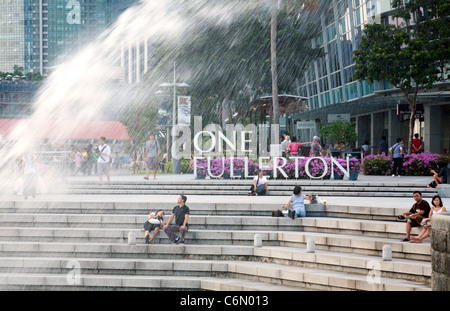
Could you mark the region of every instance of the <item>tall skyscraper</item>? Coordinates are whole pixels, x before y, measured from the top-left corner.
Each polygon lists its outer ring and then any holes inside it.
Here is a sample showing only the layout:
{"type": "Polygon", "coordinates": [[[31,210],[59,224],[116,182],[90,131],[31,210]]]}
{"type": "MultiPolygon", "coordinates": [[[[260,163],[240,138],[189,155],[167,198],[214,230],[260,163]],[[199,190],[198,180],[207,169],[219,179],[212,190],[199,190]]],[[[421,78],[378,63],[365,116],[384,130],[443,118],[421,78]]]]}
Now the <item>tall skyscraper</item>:
{"type": "Polygon", "coordinates": [[[0,0],[0,71],[12,71],[14,65],[18,65],[24,68],[24,72],[39,72],[43,75],[47,75],[50,68],[62,62],[93,40],[107,28],[113,21],[113,0],[14,0],[0,0]]]}
{"type": "Polygon", "coordinates": [[[0,71],[7,72],[12,72],[14,65],[19,65],[29,72],[31,69],[32,43],[32,27],[31,0],[18,1],[2,0],[0,3],[0,71]]]}

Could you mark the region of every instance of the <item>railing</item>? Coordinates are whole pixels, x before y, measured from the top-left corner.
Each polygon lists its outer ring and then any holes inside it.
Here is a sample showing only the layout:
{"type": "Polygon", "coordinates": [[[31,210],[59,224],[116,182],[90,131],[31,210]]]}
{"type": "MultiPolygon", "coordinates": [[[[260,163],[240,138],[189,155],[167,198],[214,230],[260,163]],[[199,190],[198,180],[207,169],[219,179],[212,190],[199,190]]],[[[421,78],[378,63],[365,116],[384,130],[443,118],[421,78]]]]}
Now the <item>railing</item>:
{"type": "Polygon", "coordinates": [[[51,172],[61,176],[65,176],[69,175],[71,167],[74,163],[73,159],[71,159],[69,151],[37,151],[35,153],[36,159],[36,163],[39,170],[43,173],[49,173],[51,172]]]}

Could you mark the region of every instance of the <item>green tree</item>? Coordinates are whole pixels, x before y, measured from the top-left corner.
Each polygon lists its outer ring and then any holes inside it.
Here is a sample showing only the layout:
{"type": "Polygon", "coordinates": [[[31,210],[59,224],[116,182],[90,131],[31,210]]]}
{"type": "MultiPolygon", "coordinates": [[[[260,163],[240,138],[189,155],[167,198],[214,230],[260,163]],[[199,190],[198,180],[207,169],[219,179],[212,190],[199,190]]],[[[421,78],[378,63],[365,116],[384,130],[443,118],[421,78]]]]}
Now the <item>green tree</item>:
{"type": "Polygon", "coordinates": [[[349,142],[352,146],[358,140],[358,136],[356,133],[356,122],[345,122],[337,121],[339,122],[334,122],[326,124],[322,124],[320,131],[322,137],[328,139],[332,142],[336,143],[340,143],[340,142],[344,143],[349,142]]]}
{"type": "MultiPolygon", "coordinates": [[[[156,88],[160,83],[173,81],[173,61],[176,60],[178,82],[186,82],[191,86],[188,90],[193,99],[192,115],[202,115],[205,123],[220,123],[220,110],[222,103],[229,104],[241,115],[249,109],[248,105],[250,98],[266,93],[271,93],[272,88],[271,71],[271,12],[259,7],[235,16],[226,24],[210,24],[189,34],[189,40],[185,40],[177,45],[154,44],[155,52],[151,66],[152,70],[146,78],[146,83],[156,88]]],[[[300,9],[296,6],[292,6],[291,10],[281,6],[278,13],[277,34],[277,77],[279,90],[287,93],[296,92],[295,77],[301,76],[308,61],[317,57],[323,50],[311,48],[311,41],[316,35],[320,25],[311,21],[316,19],[303,15],[299,16],[300,9]]]]}
{"type": "Polygon", "coordinates": [[[355,78],[361,80],[367,79],[369,83],[385,80],[400,90],[403,94],[409,105],[411,113],[410,117],[409,132],[408,154],[411,154],[418,93],[424,89],[430,89],[437,82],[443,79],[450,56],[450,31],[448,17],[450,13],[450,6],[448,0],[411,0],[405,5],[402,0],[392,0],[392,6],[394,10],[393,16],[397,21],[396,25],[371,24],[365,25],[364,32],[359,48],[354,51],[355,69],[355,78]]]}
{"type": "Polygon", "coordinates": [[[151,98],[141,98],[141,100],[137,100],[123,116],[120,121],[127,127],[128,133],[131,138],[135,140],[136,146],[147,141],[149,136],[149,133],[154,131],[157,127],[158,115],[158,106],[156,101],[151,98]]]}
{"type": "Polygon", "coordinates": [[[13,72],[0,72],[0,78],[5,79],[9,76],[13,77],[17,76],[27,81],[36,81],[38,82],[43,80],[44,79],[42,75],[38,72],[29,72],[24,75],[24,68],[18,65],[14,65],[13,68],[13,72]]]}

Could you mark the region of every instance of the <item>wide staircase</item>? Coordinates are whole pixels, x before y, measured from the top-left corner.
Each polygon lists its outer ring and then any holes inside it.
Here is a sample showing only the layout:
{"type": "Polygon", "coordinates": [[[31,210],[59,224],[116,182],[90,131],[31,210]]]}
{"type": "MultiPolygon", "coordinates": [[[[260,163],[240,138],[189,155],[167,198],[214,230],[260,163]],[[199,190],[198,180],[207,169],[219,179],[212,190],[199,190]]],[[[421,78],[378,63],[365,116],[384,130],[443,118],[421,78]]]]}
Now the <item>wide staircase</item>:
{"type": "Polygon", "coordinates": [[[0,203],[0,290],[178,290],[237,291],[246,290],[293,291],[312,290],[403,291],[430,291],[431,269],[430,240],[420,244],[400,242],[404,238],[405,224],[395,219],[401,210],[383,207],[349,206],[314,204],[307,205],[307,217],[294,219],[271,217],[271,212],[281,207],[263,197],[231,196],[202,200],[201,196],[189,198],[187,204],[191,210],[190,225],[185,244],[172,245],[163,231],[151,245],[145,244],[142,227],[150,211],[162,208],[169,216],[177,196],[148,196],[148,200],[128,200],[114,196],[69,196],[58,199],[49,195],[27,200],[18,197],[4,198],[0,203]],[[392,249],[392,261],[382,260],[383,248],[387,245],[392,249]],[[255,234],[262,238],[262,247],[255,247],[255,234]],[[311,245],[314,240],[315,252],[307,252],[307,245],[311,245]],[[129,239],[136,234],[136,244],[129,244],[129,239]]]}
{"type": "MultiPolygon", "coordinates": [[[[246,195],[250,187],[252,181],[248,179],[214,179],[196,180],[192,179],[187,183],[182,181],[172,180],[144,181],[114,181],[110,184],[101,186],[97,184],[87,181],[79,181],[73,180],[69,183],[65,183],[55,191],[60,193],[83,194],[133,195],[136,194],[148,195],[157,194],[179,194],[181,188],[186,195],[246,195]]],[[[270,180],[269,189],[271,196],[290,196],[295,185],[301,185],[304,192],[313,193],[322,196],[385,197],[411,197],[414,190],[420,190],[425,198],[430,198],[437,194],[437,190],[433,189],[427,188],[425,183],[419,186],[415,183],[402,180],[394,180],[388,183],[383,182],[339,180],[270,180]]]]}

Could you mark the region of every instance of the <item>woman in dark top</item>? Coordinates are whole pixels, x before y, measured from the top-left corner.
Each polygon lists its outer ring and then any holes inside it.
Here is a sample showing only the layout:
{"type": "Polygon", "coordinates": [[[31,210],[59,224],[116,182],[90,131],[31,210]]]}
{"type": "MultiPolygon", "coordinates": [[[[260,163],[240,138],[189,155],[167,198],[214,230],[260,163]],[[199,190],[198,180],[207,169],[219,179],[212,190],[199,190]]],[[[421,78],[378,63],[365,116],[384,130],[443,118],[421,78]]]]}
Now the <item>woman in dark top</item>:
{"type": "Polygon", "coordinates": [[[433,175],[433,181],[426,187],[430,188],[434,188],[443,183],[446,184],[448,176],[447,177],[448,172],[447,168],[443,162],[444,161],[439,161],[437,165],[439,170],[440,170],[438,174],[435,170],[431,170],[431,172],[433,175]]]}

